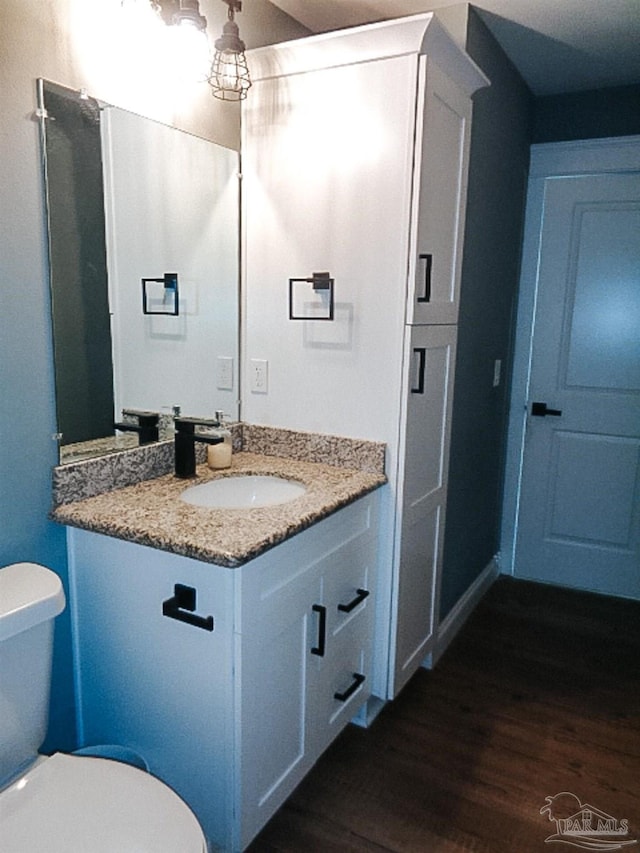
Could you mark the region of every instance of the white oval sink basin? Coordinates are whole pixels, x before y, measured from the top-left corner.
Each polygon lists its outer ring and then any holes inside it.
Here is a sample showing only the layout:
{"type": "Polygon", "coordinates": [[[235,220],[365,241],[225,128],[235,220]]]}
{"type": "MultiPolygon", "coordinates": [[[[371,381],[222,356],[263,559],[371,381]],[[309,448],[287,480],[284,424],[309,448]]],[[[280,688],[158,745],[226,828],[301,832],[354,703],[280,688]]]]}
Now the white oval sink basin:
{"type": "Polygon", "coordinates": [[[179,497],[182,501],[199,507],[233,509],[273,506],[291,501],[305,493],[305,487],[300,483],[275,476],[261,475],[247,475],[221,478],[187,488],[179,497]]]}

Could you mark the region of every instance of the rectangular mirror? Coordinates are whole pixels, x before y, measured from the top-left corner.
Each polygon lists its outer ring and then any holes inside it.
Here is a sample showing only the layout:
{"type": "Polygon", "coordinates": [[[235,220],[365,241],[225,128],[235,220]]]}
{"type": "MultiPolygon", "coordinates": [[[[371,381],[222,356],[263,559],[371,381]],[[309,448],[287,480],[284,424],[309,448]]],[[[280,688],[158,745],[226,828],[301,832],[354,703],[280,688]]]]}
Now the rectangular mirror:
{"type": "Polygon", "coordinates": [[[220,409],[232,420],[239,419],[239,168],[237,152],[41,79],[39,86],[48,228],[56,400],[61,463],[137,445],[141,436],[113,428],[123,421],[123,409],[159,412],[162,425],[170,426],[174,406],[185,415],[211,417],[220,409]]]}

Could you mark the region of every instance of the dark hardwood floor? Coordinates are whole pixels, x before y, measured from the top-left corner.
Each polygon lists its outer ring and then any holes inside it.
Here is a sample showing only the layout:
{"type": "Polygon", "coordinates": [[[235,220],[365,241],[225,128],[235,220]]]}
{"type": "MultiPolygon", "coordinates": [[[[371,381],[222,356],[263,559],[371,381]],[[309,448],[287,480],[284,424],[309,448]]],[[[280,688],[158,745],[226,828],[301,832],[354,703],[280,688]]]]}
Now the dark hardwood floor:
{"type": "Polygon", "coordinates": [[[624,840],[638,839],[638,843],[622,849],[640,850],[640,604],[504,578],[496,582],[433,672],[420,670],[394,702],[388,704],[368,731],[349,726],[251,845],[251,853],[286,851],[329,853],[336,851],[394,851],[398,853],[522,853],[581,849],[564,843],[544,843],[557,826],[542,810],[546,798],[564,791],[630,825],[624,840]]]}

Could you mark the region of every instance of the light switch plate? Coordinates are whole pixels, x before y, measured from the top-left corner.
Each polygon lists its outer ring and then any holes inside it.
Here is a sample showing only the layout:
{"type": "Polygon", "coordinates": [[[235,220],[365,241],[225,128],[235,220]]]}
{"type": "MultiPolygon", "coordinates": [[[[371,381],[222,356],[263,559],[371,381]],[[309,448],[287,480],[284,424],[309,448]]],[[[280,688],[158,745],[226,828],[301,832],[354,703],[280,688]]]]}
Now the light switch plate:
{"type": "Polygon", "coordinates": [[[219,356],[217,359],[217,388],[220,390],[233,390],[233,372],[234,361],[233,357],[229,357],[219,356]]]}

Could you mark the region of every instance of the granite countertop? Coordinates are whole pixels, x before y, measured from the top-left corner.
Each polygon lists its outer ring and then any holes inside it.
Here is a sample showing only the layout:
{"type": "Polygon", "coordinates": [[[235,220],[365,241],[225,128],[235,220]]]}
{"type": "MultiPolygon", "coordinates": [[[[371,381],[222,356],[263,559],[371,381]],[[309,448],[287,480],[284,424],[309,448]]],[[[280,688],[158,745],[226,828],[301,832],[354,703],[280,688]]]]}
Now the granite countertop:
{"type": "Polygon", "coordinates": [[[169,474],[94,496],[60,505],[52,511],[52,518],[60,523],[85,529],[227,567],[237,567],[387,482],[384,474],[249,452],[234,453],[230,470],[214,471],[203,465],[198,465],[196,480],[180,480],[169,474]],[[306,485],[306,494],[285,504],[249,509],[215,509],[192,506],[178,499],[180,494],[188,486],[235,474],[262,474],[283,476],[306,485]]]}

